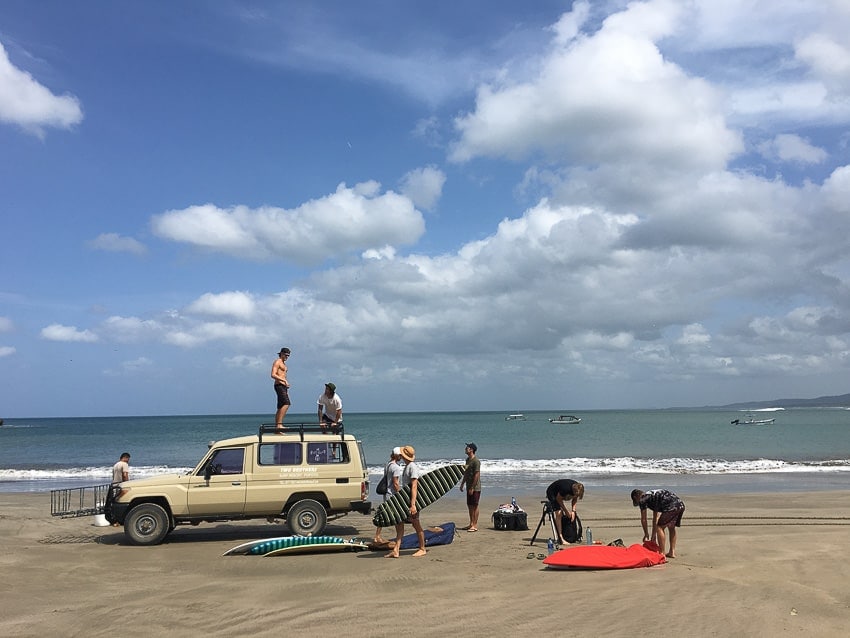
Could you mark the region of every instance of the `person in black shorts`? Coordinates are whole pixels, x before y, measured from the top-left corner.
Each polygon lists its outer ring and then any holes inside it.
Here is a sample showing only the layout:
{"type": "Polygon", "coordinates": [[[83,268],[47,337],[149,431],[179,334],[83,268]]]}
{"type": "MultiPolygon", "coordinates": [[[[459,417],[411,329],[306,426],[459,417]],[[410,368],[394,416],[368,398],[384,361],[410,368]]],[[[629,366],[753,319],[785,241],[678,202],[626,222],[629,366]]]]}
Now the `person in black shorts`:
{"type": "Polygon", "coordinates": [[[650,540],[658,545],[660,552],[664,553],[665,543],[665,529],[669,529],[669,550],[665,555],[669,558],[675,558],[677,535],[676,528],[681,526],[681,522],[685,509],[683,501],[673,493],[667,490],[660,489],[645,491],[635,489],[630,493],[633,506],[641,508],[641,522],[644,534],[644,541],[650,540]],[[647,509],[653,511],[652,535],[650,537],[647,521],[647,509]]]}
{"type": "Polygon", "coordinates": [[[286,362],[290,354],[290,349],[285,347],[280,350],[271,370],[271,376],[274,380],[274,387],[277,397],[277,409],[275,417],[276,431],[279,433],[284,430],[283,421],[291,403],[288,393],[290,385],[287,379],[287,367],[286,362]]]}
{"type": "Polygon", "coordinates": [[[569,544],[564,538],[562,528],[562,516],[566,515],[570,521],[575,520],[577,501],[583,499],[584,491],[584,484],[570,479],[561,479],[550,484],[546,491],[546,496],[551,511],[554,517],[555,525],[559,537],[558,540],[559,544],[569,544]]]}

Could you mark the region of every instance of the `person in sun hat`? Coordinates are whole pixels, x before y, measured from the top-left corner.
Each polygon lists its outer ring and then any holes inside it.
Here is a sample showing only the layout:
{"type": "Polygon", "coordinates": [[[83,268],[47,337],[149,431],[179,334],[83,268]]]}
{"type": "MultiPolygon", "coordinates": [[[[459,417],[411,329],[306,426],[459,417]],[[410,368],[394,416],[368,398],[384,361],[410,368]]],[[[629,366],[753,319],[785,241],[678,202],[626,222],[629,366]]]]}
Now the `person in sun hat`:
{"type": "MultiPolygon", "coordinates": [[[[404,483],[410,487],[410,503],[408,520],[412,525],[417,534],[419,547],[412,557],[426,556],[424,530],[419,519],[419,512],[416,505],[419,479],[424,473],[415,461],[415,448],[409,445],[401,448],[400,453],[406,464],[403,473],[404,483]]],[[[385,557],[390,558],[399,558],[399,551],[404,532],[404,521],[396,525],[396,542],[392,549],[385,557]]]]}
{"type": "Polygon", "coordinates": [[[329,425],[333,433],[339,433],[339,426],[342,425],[342,402],[341,398],[336,392],[336,385],[329,381],[325,386],[323,393],[319,396],[317,401],[318,409],[317,413],[319,422],[323,432],[327,431],[329,425]]]}
{"type": "Polygon", "coordinates": [[[479,505],[481,492],[480,473],[480,461],[477,457],[477,446],[473,441],[466,444],[465,451],[467,458],[467,462],[463,477],[461,480],[459,489],[463,492],[466,486],[467,498],[467,505],[469,512],[469,525],[463,528],[470,532],[478,532],[477,526],[479,514],[479,505]]]}
{"type": "Polygon", "coordinates": [[[278,352],[278,357],[273,364],[271,372],[271,376],[274,380],[274,387],[277,397],[277,411],[275,417],[276,432],[280,433],[284,430],[283,423],[286,414],[291,404],[288,392],[289,392],[290,385],[287,379],[287,367],[286,362],[291,353],[290,348],[284,347],[278,352]]]}

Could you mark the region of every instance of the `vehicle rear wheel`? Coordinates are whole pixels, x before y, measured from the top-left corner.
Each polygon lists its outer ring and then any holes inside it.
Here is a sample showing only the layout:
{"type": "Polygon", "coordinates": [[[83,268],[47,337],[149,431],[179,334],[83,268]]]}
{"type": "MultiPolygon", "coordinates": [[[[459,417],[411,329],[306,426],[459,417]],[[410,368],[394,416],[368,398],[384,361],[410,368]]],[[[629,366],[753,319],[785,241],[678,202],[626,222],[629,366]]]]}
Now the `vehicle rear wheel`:
{"type": "Polygon", "coordinates": [[[311,536],[319,535],[324,531],[327,521],[327,515],[325,509],[320,502],[310,499],[305,499],[298,502],[290,508],[286,518],[288,526],[293,533],[298,535],[311,536]]]}
{"type": "Polygon", "coordinates": [[[170,531],[170,517],[164,508],[154,503],[144,503],[133,508],[127,515],[124,522],[125,534],[132,543],[138,545],[155,545],[161,543],[170,531]]]}

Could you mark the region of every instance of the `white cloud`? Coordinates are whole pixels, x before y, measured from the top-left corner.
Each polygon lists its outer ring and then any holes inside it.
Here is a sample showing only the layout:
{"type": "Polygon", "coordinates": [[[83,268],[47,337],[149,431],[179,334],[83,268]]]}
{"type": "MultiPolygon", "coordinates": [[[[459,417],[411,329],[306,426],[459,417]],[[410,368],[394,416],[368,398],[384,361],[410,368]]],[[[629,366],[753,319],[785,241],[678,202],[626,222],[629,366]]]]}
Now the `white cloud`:
{"type": "Polygon", "coordinates": [[[68,129],[82,121],[83,115],[78,98],[70,95],[57,96],[37,81],[28,73],[17,68],[12,64],[4,47],[0,42],[0,121],[16,125],[27,131],[42,137],[46,127],[52,127],[68,129]]]}
{"type": "Polygon", "coordinates": [[[404,175],[401,181],[401,192],[418,208],[433,210],[442,193],[442,189],[447,176],[440,170],[433,166],[429,166],[413,170],[404,175]]]}
{"type": "Polygon", "coordinates": [[[251,294],[239,291],[234,291],[215,294],[211,293],[206,293],[190,304],[187,308],[187,312],[200,314],[224,316],[228,316],[240,319],[249,319],[255,314],[256,306],[251,294]]]}
{"type": "Polygon", "coordinates": [[[16,347],[6,346],[0,346],[0,358],[10,356],[16,353],[16,347]]]}
{"type": "Polygon", "coordinates": [[[226,357],[222,360],[225,366],[239,370],[258,371],[270,367],[269,356],[264,358],[259,356],[236,355],[232,357],[226,357]]]}
{"type": "Polygon", "coordinates": [[[94,333],[88,330],[80,330],[74,326],[66,326],[59,324],[51,324],[41,330],[40,334],[42,338],[52,341],[69,342],[81,342],[92,343],[98,341],[98,336],[94,333]]]}
{"type": "Polygon", "coordinates": [[[88,242],[89,247],[96,250],[100,250],[108,252],[128,253],[138,255],[144,255],[147,251],[146,246],[134,238],[122,236],[115,233],[103,233],[88,242]]]}
{"type": "Polygon", "coordinates": [[[14,326],[12,320],[9,318],[4,316],[0,316],[0,332],[8,332],[12,331],[14,326]]]}
{"type": "Polygon", "coordinates": [[[336,255],[382,247],[388,244],[409,244],[417,241],[425,229],[423,217],[409,198],[390,191],[381,193],[379,183],[372,181],[358,184],[350,188],[341,183],[334,193],[305,203],[292,210],[270,207],[252,209],[242,205],[224,209],[209,204],[170,211],[152,218],[154,233],[167,239],[188,243],[197,247],[254,260],[280,259],[305,264],[316,264],[336,255]]]}
{"type": "Polygon", "coordinates": [[[101,326],[101,331],[110,338],[118,342],[136,342],[155,337],[162,333],[162,326],[160,322],[153,320],[145,320],[134,317],[111,316],[105,320],[101,326]]]}
{"type": "Polygon", "coordinates": [[[683,69],[662,56],[655,41],[672,32],[680,12],[677,2],[631,3],[626,11],[607,18],[598,32],[566,39],[575,29],[561,28],[553,42],[551,53],[542,62],[539,72],[530,80],[504,78],[501,83],[480,87],[474,111],[455,119],[459,138],[452,147],[451,159],[462,163],[477,157],[505,157],[518,160],[540,151],[553,161],[584,164],[615,163],[661,166],[666,168],[710,170],[723,167],[728,160],[743,149],[739,134],[725,126],[722,94],[701,78],[689,77],[683,69]]]}
{"type": "Polygon", "coordinates": [[[772,140],[759,145],[759,151],[766,157],[772,159],[778,159],[785,162],[793,162],[803,164],[818,164],[824,162],[829,156],[824,149],[813,145],[807,140],[795,134],[779,134],[772,140]]]}
{"type": "Polygon", "coordinates": [[[795,47],[797,57],[809,65],[814,76],[823,81],[827,86],[844,93],[850,92],[850,48],[846,41],[846,31],[843,35],[845,42],[838,42],[829,35],[822,33],[813,33],[800,40],[795,47]]]}

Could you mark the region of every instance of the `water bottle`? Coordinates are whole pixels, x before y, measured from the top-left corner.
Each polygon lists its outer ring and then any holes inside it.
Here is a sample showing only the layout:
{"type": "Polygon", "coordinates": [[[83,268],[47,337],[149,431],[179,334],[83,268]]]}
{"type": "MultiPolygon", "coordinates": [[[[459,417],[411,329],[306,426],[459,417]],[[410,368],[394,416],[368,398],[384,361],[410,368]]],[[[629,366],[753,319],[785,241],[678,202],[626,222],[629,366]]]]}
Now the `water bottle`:
{"type": "Polygon", "coordinates": [[[592,532],[591,528],[587,528],[586,541],[587,545],[593,545],[592,532]]]}
{"type": "Polygon", "coordinates": [[[512,496],[511,499],[512,510],[517,511],[518,507],[517,506],[516,498],[512,496]]]}
{"type": "Polygon", "coordinates": [[[555,549],[554,541],[551,537],[550,539],[549,537],[547,546],[548,554],[551,555],[554,553],[555,549]]]}

